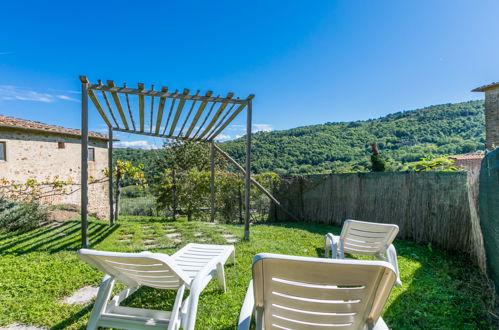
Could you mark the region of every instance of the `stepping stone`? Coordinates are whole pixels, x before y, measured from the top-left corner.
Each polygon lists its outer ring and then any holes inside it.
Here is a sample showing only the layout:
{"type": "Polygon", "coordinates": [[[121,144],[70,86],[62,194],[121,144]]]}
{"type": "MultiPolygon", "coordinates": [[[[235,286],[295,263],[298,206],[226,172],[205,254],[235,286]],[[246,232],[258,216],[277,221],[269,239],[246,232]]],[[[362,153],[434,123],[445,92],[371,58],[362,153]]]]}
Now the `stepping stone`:
{"type": "Polygon", "coordinates": [[[203,236],[205,234],[202,232],[197,232],[199,233],[195,233],[194,236],[197,237],[203,236]]]}
{"type": "Polygon", "coordinates": [[[16,323],[12,323],[14,324],[9,325],[6,327],[1,327],[0,330],[42,330],[47,328],[45,328],[33,325],[27,325],[16,323]]]}
{"type": "Polygon", "coordinates": [[[181,243],[182,241],[183,240],[179,238],[175,238],[174,240],[173,238],[173,242],[177,244],[181,243]]]}
{"type": "Polygon", "coordinates": [[[179,233],[169,233],[171,234],[167,234],[165,235],[169,238],[172,238],[181,236],[181,234],[179,233]]]}
{"type": "Polygon", "coordinates": [[[152,245],[145,245],[146,250],[147,249],[150,249],[158,247],[158,245],[154,244],[150,244],[152,245]]]}
{"type": "Polygon", "coordinates": [[[151,243],[155,243],[156,241],[153,239],[146,239],[145,241],[144,239],[144,244],[145,242],[146,246],[151,243]]]}
{"type": "Polygon", "coordinates": [[[229,243],[237,243],[238,241],[238,240],[234,238],[233,238],[226,239],[226,242],[229,243]]]}
{"type": "Polygon", "coordinates": [[[222,234],[221,236],[224,238],[228,239],[231,238],[235,238],[236,236],[232,234],[222,234]]]}
{"type": "Polygon", "coordinates": [[[96,297],[99,289],[98,287],[89,286],[85,286],[77,291],[71,296],[66,298],[61,302],[64,304],[85,304],[89,303],[92,299],[96,297]]]}
{"type": "Polygon", "coordinates": [[[132,240],[130,239],[121,239],[117,241],[121,242],[129,242],[132,240]]]}
{"type": "Polygon", "coordinates": [[[175,229],[171,228],[173,229],[166,229],[165,232],[174,232],[177,230],[175,229]]]}

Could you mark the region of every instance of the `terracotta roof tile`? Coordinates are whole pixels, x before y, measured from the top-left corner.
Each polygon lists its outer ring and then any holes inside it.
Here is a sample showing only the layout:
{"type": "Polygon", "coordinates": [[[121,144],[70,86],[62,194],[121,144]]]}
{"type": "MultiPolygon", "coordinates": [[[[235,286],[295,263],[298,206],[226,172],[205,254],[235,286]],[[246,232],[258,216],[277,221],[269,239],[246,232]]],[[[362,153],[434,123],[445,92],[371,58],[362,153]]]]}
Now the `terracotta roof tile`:
{"type": "Polygon", "coordinates": [[[480,154],[473,153],[469,154],[449,156],[449,158],[456,160],[467,160],[476,159],[480,159],[484,158],[484,154],[480,154]]]}
{"type": "MultiPolygon", "coordinates": [[[[0,115],[0,127],[9,127],[30,130],[35,131],[56,133],[60,134],[77,136],[81,136],[81,131],[76,129],[71,129],[53,125],[45,124],[40,122],[25,120],[13,117],[8,116],[0,115]]],[[[108,136],[106,135],[94,132],[89,132],[89,137],[97,139],[108,140],[108,136]]]]}

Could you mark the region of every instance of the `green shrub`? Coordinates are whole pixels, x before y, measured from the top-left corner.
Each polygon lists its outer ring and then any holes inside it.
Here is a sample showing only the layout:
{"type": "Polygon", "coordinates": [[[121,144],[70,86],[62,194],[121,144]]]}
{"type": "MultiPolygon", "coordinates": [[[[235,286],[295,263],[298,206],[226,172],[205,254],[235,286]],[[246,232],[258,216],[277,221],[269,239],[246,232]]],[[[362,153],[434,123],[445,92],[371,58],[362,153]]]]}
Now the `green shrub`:
{"type": "Polygon", "coordinates": [[[122,198],[120,202],[120,214],[130,216],[159,216],[160,212],[158,211],[155,199],[151,196],[143,196],[145,197],[127,198],[122,198]]]}
{"type": "Polygon", "coordinates": [[[37,203],[15,203],[2,198],[0,198],[0,229],[5,229],[11,231],[27,231],[36,228],[41,222],[46,220],[46,214],[37,203]]]}

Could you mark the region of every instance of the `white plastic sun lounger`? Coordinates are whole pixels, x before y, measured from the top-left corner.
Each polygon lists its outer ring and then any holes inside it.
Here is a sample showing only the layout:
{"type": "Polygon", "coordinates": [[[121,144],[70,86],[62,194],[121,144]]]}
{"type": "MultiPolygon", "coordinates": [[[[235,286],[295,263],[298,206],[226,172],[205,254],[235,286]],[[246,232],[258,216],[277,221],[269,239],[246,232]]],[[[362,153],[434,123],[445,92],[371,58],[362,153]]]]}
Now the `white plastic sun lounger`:
{"type": "Polygon", "coordinates": [[[264,253],[254,256],[252,268],[253,278],[247,291],[239,319],[238,330],[248,330],[254,313],[257,329],[389,329],[380,316],[396,279],[395,271],[390,263],[382,261],[375,261],[330,259],[269,254],[264,253]]]}
{"type": "Polygon", "coordinates": [[[360,221],[348,219],[344,222],[340,236],[333,235],[332,233],[328,233],[325,237],[325,256],[329,258],[330,254],[334,259],[345,259],[345,253],[353,254],[373,256],[381,260],[387,261],[392,264],[396,272],[397,277],[396,286],[402,286],[399,273],[396,250],[392,243],[396,236],[399,230],[398,226],[394,224],[386,224],[360,221]]]}
{"type": "Polygon", "coordinates": [[[106,274],[99,289],[87,329],[96,329],[100,327],[106,327],[128,329],[177,329],[181,327],[187,330],[194,330],[199,296],[212,278],[217,277],[220,288],[225,292],[226,288],[224,269],[224,265],[230,257],[233,264],[235,260],[235,246],[223,245],[193,244],[191,242],[171,256],[161,253],[142,252],[138,253],[123,253],[81,249],[78,253],[80,258],[106,274]],[[169,312],[120,306],[121,302],[142,286],[177,291],[173,309],[169,312]],[[110,300],[111,293],[116,280],[128,286],[110,300]],[[189,289],[189,296],[183,300],[185,289],[189,289]]]}

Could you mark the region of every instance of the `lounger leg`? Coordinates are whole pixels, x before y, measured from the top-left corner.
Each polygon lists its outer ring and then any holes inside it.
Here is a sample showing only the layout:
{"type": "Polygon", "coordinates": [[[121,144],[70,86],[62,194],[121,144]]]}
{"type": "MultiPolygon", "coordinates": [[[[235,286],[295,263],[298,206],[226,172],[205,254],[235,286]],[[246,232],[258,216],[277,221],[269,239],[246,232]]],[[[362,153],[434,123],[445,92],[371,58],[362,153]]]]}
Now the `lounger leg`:
{"type": "Polygon", "coordinates": [[[226,282],[225,278],[224,265],[220,262],[218,263],[217,264],[217,278],[220,290],[222,290],[225,294],[226,290],[226,282]]]}
{"type": "Polygon", "coordinates": [[[87,325],[87,330],[92,330],[97,329],[97,325],[100,317],[105,310],[108,301],[111,295],[115,282],[114,278],[108,275],[106,275],[103,279],[99,289],[89,321],[87,325]]]}
{"type": "Polygon", "coordinates": [[[231,254],[229,258],[230,261],[233,266],[235,263],[235,248],[234,250],[231,254]]]}
{"type": "Polygon", "coordinates": [[[324,246],[325,253],[325,257],[328,258],[330,257],[331,253],[331,247],[332,243],[329,237],[326,234],[325,239],[325,248],[324,246]]]}
{"type": "Polygon", "coordinates": [[[259,307],[255,308],[255,317],[256,329],[264,329],[264,312],[263,308],[259,307]]]}

